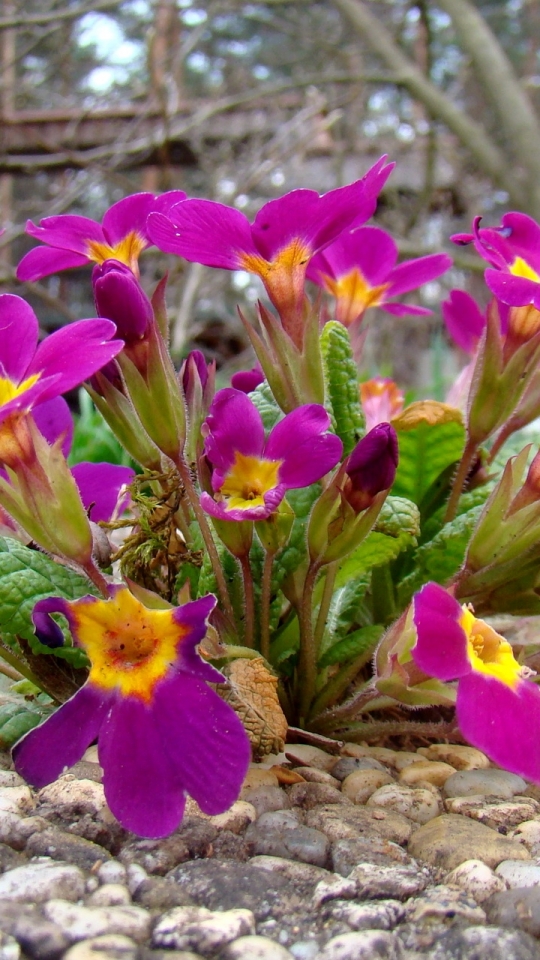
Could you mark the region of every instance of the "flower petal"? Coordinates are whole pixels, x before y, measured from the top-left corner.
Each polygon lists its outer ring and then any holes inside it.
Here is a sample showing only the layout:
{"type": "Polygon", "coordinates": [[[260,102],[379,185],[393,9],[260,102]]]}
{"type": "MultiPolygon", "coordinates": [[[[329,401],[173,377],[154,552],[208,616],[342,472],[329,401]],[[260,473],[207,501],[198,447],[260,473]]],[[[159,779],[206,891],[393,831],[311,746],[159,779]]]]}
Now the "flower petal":
{"type": "Polygon", "coordinates": [[[6,376],[16,384],[25,379],[26,372],[35,353],[38,341],[39,327],[37,318],[31,307],[21,298],[12,294],[5,294],[0,297],[0,376],[6,376]]]}
{"type": "Polygon", "coordinates": [[[483,333],[486,323],[486,319],[475,300],[465,291],[457,289],[451,291],[449,299],[441,304],[443,318],[449,334],[457,345],[467,353],[472,353],[476,347],[483,333]]]}
{"type": "Polygon", "coordinates": [[[431,676],[443,681],[454,680],[465,676],[471,672],[471,665],[467,651],[467,637],[459,621],[463,611],[460,605],[443,587],[431,582],[424,586],[414,598],[414,620],[417,636],[416,644],[412,650],[413,658],[420,669],[431,676]]]}
{"type": "Polygon", "coordinates": [[[25,735],[15,746],[12,753],[16,769],[31,785],[38,789],[55,780],[64,770],[69,768],[79,761],[87,748],[98,735],[102,724],[114,700],[88,682],[70,699],[42,724],[25,735]]]}
{"type": "Polygon", "coordinates": [[[216,598],[212,593],[205,596],[176,608],[173,612],[173,619],[181,628],[187,628],[188,633],[183,636],[178,651],[182,672],[188,673],[200,679],[216,683],[225,682],[222,674],[201,657],[196,648],[203,639],[207,631],[208,625],[208,618],[216,604],[216,598]]]}
{"type": "Polygon", "coordinates": [[[102,221],[102,230],[107,243],[112,246],[116,245],[131,232],[135,232],[146,238],[146,221],[148,214],[153,207],[155,200],[154,194],[147,192],[143,192],[130,195],[112,205],[106,212],[102,221]]]}
{"type": "Polygon", "coordinates": [[[143,837],[158,838],[170,834],[180,824],[185,804],[185,796],[179,778],[180,771],[175,770],[164,750],[163,737],[157,726],[154,713],[155,702],[147,705],[137,697],[129,696],[118,699],[101,727],[98,745],[99,760],[103,767],[103,783],[107,802],[113,814],[124,827],[143,837]]]}
{"type": "Polygon", "coordinates": [[[241,212],[220,203],[208,200],[188,199],[174,206],[168,216],[158,213],[151,213],[148,218],[147,225],[148,234],[153,242],[162,250],[182,257],[189,261],[201,263],[212,267],[228,269],[238,269],[241,265],[239,254],[248,253],[256,256],[257,252],[252,239],[249,221],[241,212]]]}
{"type": "Polygon", "coordinates": [[[226,500],[216,501],[206,492],[201,493],[200,502],[205,512],[214,517],[226,521],[262,520],[268,518],[277,508],[285,496],[286,487],[283,483],[263,494],[264,505],[252,506],[248,500],[245,507],[229,507],[226,500]]]}
{"type": "Polygon", "coordinates": [[[446,254],[434,254],[403,262],[394,268],[389,278],[389,286],[387,292],[387,297],[393,297],[410,291],[438,277],[449,269],[454,261],[446,254]]]}
{"type": "Polygon", "coordinates": [[[236,452],[249,456],[262,457],[264,446],[264,429],[261,417],[257,409],[245,393],[233,388],[224,388],[216,393],[203,429],[207,430],[205,442],[205,452],[214,469],[213,487],[218,490],[222,485],[225,475],[234,462],[236,452]]]}
{"type": "Polygon", "coordinates": [[[102,244],[105,242],[103,230],[100,224],[93,220],[86,217],[70,214],[43,218],[37,227],[32,221],[27,221],[25,232],[42,243],[75,253],[87,255],[89,240],[102,244]]]}
{"type": "Polygon", "coordinates": [[[343,447],[341,440],[337,436],[325,432],[330,425],[330,420],[325,408],[317,404],[309,404],[295,409],[274,426],[269,436],[264,453],[265,460],[283,460],[279,473],[279,479],[288,489],[307,486],[318,480],[334,467],[341,458],[343,447]]]}
{"type": "Polygon", "coordinates": [[[89,261],[87,256],[69,251],[62,251],[55,247],[37,246],[28,252],[21,260],[16,271],[17,279],[22,282],[35,282],[45,277],[60,271],[86,265],[89,261]]]}
{"type": "Polygon", "coordinates": [[[47,376],[60,375],[58,384],[55,385],[56,394],[63,393],[79,385],[107,363],[123,349],[122,340],[113,340],[116,330],[114,324],[105,319],[88,319],[74,322],[56,331],[46,338],[39,346],[26,374],[39,372],[47,376]]]}
{"type": "Polygon", "coordinates": [[[66,458],[71,450],[74,428],[73,419],[67,402],[61,397],[56,397],[34,407],[32,412],[34,420],[39,430],[50,445],[54,444],[62,436],[62,452],[66,458]]]}
{"type": "Polygon", "coordinates": [[[383,311],[394,316],[430,316],[434,313],[431,309],[417,306],[412,304],[404,303],[390,303],[384,302],[378,305],[383,311]]]}
{"type": "Polygon", "coordinates": [[[318,283],[318,273],[326,274],[335,279],[345,276],[354,269],[359,269],[371,287],[384,283],[397,260],[397,246],[387,232],[377,227],[361,227],[342,234],[333,242],[311,260],[308,270],[308,277],[318,283]]]}
{"type": "Polygon", "coordinates": [[[242,724],[234,710],[201,680],[182,674],[178,674],[160,684],[154,707],[154,715],[161,734],[162,747],[170,765],[189,794],[194,797],[204,813],[212,815],[226,811],[238,797],[251,757],[250,743],[242,724]]]}
{"type": "MultiPolygon", "coordinates": [[[[135,475],[134,470],[125,466],[101,463],[80,462],[70,469],[79,490],[84,507],[89,513],[89,518],[96,523],[100,521],[110,521],[117,507],[119,494],[122,487],[130,483],[135,475]]],[[[120,513],[125,508],[129,495],[127,494],[120,505],[120,513]]]]}
{"type": "Polygon", "coordinates": [[[538,736],[540,725],[540,691],[536,685],[526,680],[519,681],[515,690],[492,676],[477,672],[473,672],[459,682],[456,707],[459,726],[465,738],[485,753],[496,763],[504,768],[540,784],[540,744],[538,736]]]}
{"type": "Polygon", "coordinates": [[[532,304],[540,310],[540,284],[527,278],[515,276],[506,272],[490,269],[486,269],[485,274],[486,284],[494,295],[504,303],[513,306],[519,306],[532,304]]]}

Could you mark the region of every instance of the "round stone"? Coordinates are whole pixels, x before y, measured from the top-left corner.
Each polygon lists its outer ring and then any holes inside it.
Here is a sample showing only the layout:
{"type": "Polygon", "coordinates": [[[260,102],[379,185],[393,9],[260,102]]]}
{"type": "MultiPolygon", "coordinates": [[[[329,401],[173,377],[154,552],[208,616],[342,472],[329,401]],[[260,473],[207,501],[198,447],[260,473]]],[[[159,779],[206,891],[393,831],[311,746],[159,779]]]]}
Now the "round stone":
{"type": "Polygon", "coordinates": [[[364,804],[374,792],[381,787],[393,783],[393,779],[391,775],[380,766],[380,769],[362,769],[349,774],[343,781],[341,787],[343,794],[355,803],[364,804]]]}
{"type": "Polygon", "coordinates": [[[446,884],[458,886],[481,904],[492,895],[506,889],[506,884],[493,870],[480,860],[474,859],[465,861],[448,874],[446,878],[446,884]]]}
{"type": "Polygon", "coordinates": [[[517,794],[521,794],[527,787],[525,780],[514,774],[496,769],[489,769],[485,770],[472,770],[456,772],[446,780],[443,790],[446,797],[459,797],[485,795],[490,795],[505,799],[509,799],[517,794]]]}
{"type": "Polygon", "coordinates": [[[394,784],[383,786],[374,792],[367,801],[367,807],[380,806],[391,809],[402,814],[417,823],[424,824],[428,822],[439,815],[441,808],[438,799],[429,791],[423,788],[413,789],[402,784],[394,784]]]}

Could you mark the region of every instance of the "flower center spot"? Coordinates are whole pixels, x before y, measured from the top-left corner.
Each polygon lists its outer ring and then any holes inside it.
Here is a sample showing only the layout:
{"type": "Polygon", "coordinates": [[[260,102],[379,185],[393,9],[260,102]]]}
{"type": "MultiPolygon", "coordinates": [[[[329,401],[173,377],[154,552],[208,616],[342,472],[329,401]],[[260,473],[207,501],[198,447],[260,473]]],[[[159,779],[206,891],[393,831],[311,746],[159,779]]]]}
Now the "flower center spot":
{"type": "Polygon", "coordinates": [[[220,493],[223,498],[228,499],[228,508],[237,508],[264,505],[264,494],[277,486],[278,482],[278,474],[282,461],[271,461],[252,456],[246,456],[236,451],[234,462],[221,488],[220,493]]]}

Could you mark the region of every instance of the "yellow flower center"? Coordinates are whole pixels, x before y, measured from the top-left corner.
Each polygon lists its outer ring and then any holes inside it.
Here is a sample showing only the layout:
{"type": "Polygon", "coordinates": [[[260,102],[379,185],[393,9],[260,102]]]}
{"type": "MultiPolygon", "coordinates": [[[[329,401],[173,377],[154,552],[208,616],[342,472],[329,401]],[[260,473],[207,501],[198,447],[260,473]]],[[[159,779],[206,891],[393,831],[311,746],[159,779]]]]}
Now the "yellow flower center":
{"type": "Polygon", "coordinates": [[[118,689],[123,696],[136,696],[146,702],[150,701],[155,684],[163,678],[177,658],[177,648],[187,631],[173,620],[171,609],[160,610],[150,609],[139,602],[127,588],[122,588],[110,600],[75,601],[72,606],[76,621],[76,631],[78,639],[91,661],[89,681],[106,690],[118,689]]]}
{"type": "Polygon", "coordinates": [[[336,315],[337,319],[346,326],[350,325],[365,312],[368,308],[380,305],[383,301],[388,284],[384,284],[372,287],[363,275],[359,268],[355,267],[348,273],[336,279],[326,275],[322,277],[325,287],[337,300],[336,315]]]}
{"type": "Polygon", "coordinates": [[[295,238],[281,248],[270,262],[259,255],[253,254],[239,253],[240,265],[244,270],[258,274],[264,282],[270,284],[278,278],[294,275],[298,268],[306,266],[312,252],[310,247],[301,238],[295,238]]]}
{"type": "Polygon", "coordinates": [[[510,266],[510,272],[515,276],[532,280],[536,282],[540,282],[540,277],[536,271],[522,258],[518,256],[510,266]]]}
{"type": "Polygon", "coordinates": [[[475,618],[473,612],[465,605],[459,622],[467,635],[468,645],[468,656],[473,670],[492,676],[514,689],[524,670],[514,657],[511,645],[490,626],[483,621],[475,618]]]}
{"type": "Polygon", "coordinates": [[[138,275],[138,258],[147,245],[146,239],[135,231],[131,231],[114,246],[89,240],[87,246],[87,254],[88,258],[99,265],[110,259],[116,260],[128,266],[134,273],[138,275]]]}
{"type": "Polygon", "coordinates": [[[15,384],[10,380],[0,376],[0,406],[4,405],[29,390],[40,378],[39,373],[28,378],[19,384],[15,384]]]}
{"type": "Polygon", "coordinates": [[[265,460],[252,456],[246,456],[236,451],[234,462],[220,490],[221,497],[227,499],[226,509],[248,509],[259,506],[264,506],[264,494],[277,486],[279,469],[283,461],[275,461],[265,460]]]}

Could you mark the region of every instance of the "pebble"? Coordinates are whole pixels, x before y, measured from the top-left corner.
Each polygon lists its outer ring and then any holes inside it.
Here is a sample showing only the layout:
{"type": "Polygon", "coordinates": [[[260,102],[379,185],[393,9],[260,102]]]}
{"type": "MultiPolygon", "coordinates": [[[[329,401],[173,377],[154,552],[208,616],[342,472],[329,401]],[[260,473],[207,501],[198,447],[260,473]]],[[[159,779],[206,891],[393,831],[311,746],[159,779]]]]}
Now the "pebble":
{"type": "Polygon", "coordinates": [[[457,772],[447,779],[442,790],[446,797],[466,797],[482,795],[488,795],[505,799],[511,799],[514,795],[522,793],[527,787],[526,782],[520,777],[508,772],[496,769],[487,769],[483,770],[468,770],[457,772]]]}
{"type": "Polygon", "coordinates": [[[100,863],[111,858],[110,853],[102,847],[97,844],[61,830],[55,827],[50,827],[40,832],[36,832],[31,835],[26,846],[26,851],[29,856],[46,856],[58,861],[64,861],[74,864],[82,869],[91,869],[96,863],[100,863]]]}
{"type": "Polygon", "coordinates": [[[293,954],[287,949],[280,944],[266,937],[254,935],[239,937],[234,942],[227,945],[222,951],[220,955],[220,960],[293,960],[293,954]]]}
{"type": "Polygon", "coordinates": [[[246,832],[246,839],[250,852],[256,855],[276,856],[322,867],[327,863],[330,846],[330,842],[324,833],[318,830],[303,826],[293,822],[282,827],[270,828],[257,822],[251,825],[246,832]]]}
{"type": "Polygon", "coordinates": [[[356,904],[340,901],[332,903],[327,910],[334,919],[343,920],[354,930],[373,929],[392,930],[405,918],[405,908],[399,900],[388,899],[375,902],[356,904]]]}
{"type": "Polygon", "coordinates": [[[85,877],[82,871],[76,866],[66,863],[56,862],[44,857],[43,859],[26,865],[17,867],[0,876],[0,899],[20,902],[41,903],[54,898],[76,901],[84,895],[85,889],[85,877]]]}
{"type": "Polygon", "coordinates": [[[302,776],[305,781],[310,782],[326,783],[332,786],[339,787],[340,779],[325,771],[312,767],[296,767],[296,771],[302,776]]]}
{"type": "Polygon", "coordinates": [[[278,873],[287,878],[295,883],[312,884],[316,884],[322,879],[328,878],[329,874],[328,870],[314,865],[273,856],[266,856],[260,855],[252,858],[250,862],[252,866],[274,873],[278,873]]]}
{"type": "Polygon", "coordinates": [[[397,753],[392,760],[392,765],[398,773],[412,765],[421,762],[425,762],[423,757],[417,753],[402,751],[404,752],[397,753]]]}
{"type": "Polygon", "coordinates": [[[126,885],[115,883],[108,883],[101,886],[88,897],[86,903],[90,906],[105,906],[128,905],[132,902],[130,893],[126,885]]]}
{"type": "Polygon", "coordinates": [[[350,872],[349,879],[356,883],[358,897],[367,899],[388,898],[401,900],[415,895],[424,890],[431,879],[431,873],[427,867],[422,867],[418,864],[393,864],[387,866],[363,863],[358,865],[350,872]]]}
{"type": "Polygon", "coordinates": [[[246,791],[263,786],[272,786],[277,787],[279,783],[277,776],[273,771],[257,764],[251,764],[249,768],[243,783],[241,796],[246,791]]]}
{"type": "Polygon", "coordinates": [[[127,884],[127,870],[125,865],[114,859],[110,859],[101,864],[96,871],[96,875],[101,883],[106,884],[112,883],[115,884],[127,884]]]}
{"type": "Polygon", "coordinates": [[[540,937],[540,891],[537,886],[523,888],[494,893],[485,905],[488,921],[492,924],[521,929],[533,936],[540,937]]]}
{"type": "Polygon", "coordinates": [[[445,800],[445,807],[448,813],[462,814],[485,824],[495,829],[502,827],[506,829],[517,825],[528,820],[540,811],[540,805],[535,799],[522,797],[518,800],[489,802],[485,797],[456,797],[445,800]]]}
{"type": "Polygon", "coordinates": [[[106,934],[101,936],[90,938],[71,947],[64,955],[64,960],[136,960],[137,954],[137,944],[130,938],[120,934],[106,934]]]}
{"type": "Polygon", "coordinates": [[[145,869],[139,863],[130,863],[127,867],[126,873],[128,889],[132,896],[135,894],[139,886],[147,879],[148,875],[145,869]]]}
{"type": "Polygon", "coordinates": [[[540,886],[540,865],[534,861],[524,862],[517,860],[508,859],[501,862],[496,868],[495,873],[507,884],[509,888],[519,888],[536,886],[540,886]]]}
{"type": "Polygon", "coordinates": [[[532,852],[540,849],[540,818],[532,820],[528,820],[520,823],[508,836],[521,842],[532,852]]]}
{"type": "Polygon", "coordinates": [[[68,819],[74,816],[86,814],[93,816],[101,816],[108,809],[105,798],[103,785],[92,780],[77,780],[70,774],[62,777],[40,790],[38,796],[40,802],[54,807],[62,817],[68,819]]]}
{"type": "Polygon", "coordinates": [[[348,776],[360,770],[377,770],[388,774],[387,768],[376,759],[367,757],[363,758],[342,757],[331,767],[331,776],[341,781],[345,780],[348,776]]]}
{"type": "Polygon", "coordinates": [[[332,841],[363,836],[368,836],[387,839],[403,845],[408,842],[413,830],[413,825],[411,821],[401,814],[393,810],[380,807],[364,807],[352,804],[348,807],[335,805],[321,806],[307,812],[305,821],[306,825],[322,831],[332,841]]]}
{"type": "Polygon", "coordinates": [[[451,870],[470,859],[479,859],[492,868],[496,867],[501,861],[513,858],[524,860],[531,859],[523,844],[502,836],[494,830],[466,817],[453,814],[443,814],[422,826],[412,834],[408,848],[409,852],[413,857],[427,861],[431,865],[441,867],[446,870],[451,870]]]}
{"type": "Polygon", "coordinates": [[[219,830],[228,830],[236,834],[243,832],[245,828],[257,818],[257,810],[253,804],[242,800],[238,800],[226,812],[209,818],[212,826],[219,830]]]}
{"type": "Polygon", "coordinates": [[[242,909],[214,912],[202,907],[179,907],[163,915],[154,928],[152,935],[152,946],[179,949],[191,949],[205,953],[218,950],[240,937],[255,934],[255,918],[250,910],[242,909]]]}
{"type": "MultiPolygon", "coordinates": [[[[125,864],[134,863],[141,865],[148,874],[164,875],[180,863],[189,860],[190,856],[189,844],[181,834],[174,834],[169,837],[161,840],[149,839],[139,839],[125,845],[119,854],[119,860],[125,864]]],[[[203,839],[203,856],[217,834],[217,830],[205,822],[200,821],[209,832],[203,839]]]]}
{"type": "Polygon", "coordinates": [[[450,929],[441,936],[425,956],[426,960],[539,960],[538,946],[534,939],[523,931],[510,931],[502,927],[490,926],[472,926],[464,928],[458,926],[450,929]]]}
{"type": "Polygon", "coordinates": [[[21,953],[21,949],[19,943],[11,936],[6,934],[0,933],[0,960],[19,960],[21,953]]]}
{"type": "Polygon", "coordinates": [[[369,798],[366,805],[370,807],[375,806],[387,808],[405,816],[416,823],[425,824],[439,815],[441,811],[441,802],[431,791],[418,787],[414,789],[402,784],[395,783],[390,785],[383,786],[376,790],[369,798]]]}
{"type": "Polygon", "coordinates": [[[330,939],[321,952],[315,955],[315,960],[402,960],[404,954],[400,942],[394,934],[379,930],[365,930],[360,932],[346,933],[330,939]]]}
{"type": "Polygon", "coordinates": [[[341,840],[332,844],[331,857],[332,870],[343,876],[348,876],[356,865],[362,862],[387,865],[393,862],[402,863],[410,863],[411,859],[401,846],[391,841],[375,837],[357,837],[359,838],[341,840]]]}
{"type": "Polygon", "coordinates": [[[35,804],[32,792],[29,787],[24,784],[23,785],[5,786],[0,786],[0,810],[7,813],[22,814],[30,812],[34,808],[35,804]]]}
{"type": "Polygon", "coordinates": [[[446,876],[446,883],[450,885],[456,885],[462,889],[481,904],[492,895],[506,890],[506,884],[495,872],[482,861],[477,859],[472,859],[463,862],[446,876]]]}
{"type": "Polygon", "coordinates": [[[257,816],[267,812],[281,810],[290,808],[291,804],[287,795],[283,789],[276,785],[275,786],[267,784],[253,788],[241,794],[242,799],[247,802],[255,809],[257,816]]]}
{"type": "Polygon", "coordinates": [[[476,748],[464,745],[452,744],[433,744],[426,748],[419,748],[417,753],[423,756],[430,760],[446,762],[457,770],[464,770],[485,769],[490,767],[490,761],[488,757],[476,748]]]}
{"type": "Polygon", "coordinates": [[[400,774],[400,782],[411,785],[416,784],[420,781],[425,781],[430,783],[437,787],[442,786],[451,776],[455,774],[455,769],[447,763],[427,760],[420,758],[420,760],[402,770],[400,774]]]}
{"type": "Polygon", "coordinates": [[[323,804],[333,804],[346,805],[352,802],[338,789],[328,784],[303,782],[293,785],[289,792],[289,797],[290,803],[294,806],[299,806],[305,809],[312,809],[323,804]]]}
{"type": "Polygon", "coordinates": [[[25,907],[19,914],[13,911],[10,917],[2,917],[2,923],[3,935],[8,934],[12,936],[23,951],[25,956],[30,957],[34,960],[56,960],[70,945],[69,941],[57,925],[40,915],[36,907],[25,907]]]}
{"type": "Polygon", "coordinates": [[[335,764],[336,760],[335,756],[328,753],[315,746],[304,744],[289,744],[285,751],[285,757],[295,763],[296,766],[311,766],[330,773],[335,764]]]}
{"type": "Polygon", "coordinates": [[[360,804],[365,803],[374,792],[381,787],[393,783],[393,778],[388,772],[383,769],[370,769],[368,768],[350,773],[343,781],[341,787],[343,794],[347,797],[354,803],[360,804]]]}
{"type": "Polygon", "coordinates": [[[131,938],[137,942],[143,942],[149,935],[151,923],[150,913],[138,906],[120,906],[100,907],[84,906],[53,898],[45,904],[43,910],[45,916],[56,924],[72,943],[108,933],[122,934],[131,938]]]}
{"type": "Polygon", "coordinates": [[[402,754],[402,752],[393,750],[388,748],[378,747],[370,747],[370,746],[346,742],[343,747],[341,752],[343,756],[360,758],[369,757],[379,760],[382,764],[394,766],[397,760],[402,754]]]}
{"type": "Polygon", "coordinates": [[[334,874],[330,874],[329,878],[320,881],[315,888],[312,901],[314,906],[318,907],[327,901],[345,899],[355,899],[357,892],[357,886],[356,881],[351,879],[334,874]]]}
{"type": "Polygon", "coordinates": [[[26,786],[24,779],[14,771],[0,770],[0,788],[26,786]]]}
{"type": "Polygon", "coordinates": [[[410,900],[406,905],[406,914],[409,922],[416,923],[428,921],[432,923],[436,920],[454,920],[458,918],[469,923],[481,923],[486,921],[486,915],[483,909],[470,897],[463,891],[447,885],[438,885],[427,890],[420,896],[410,900]]]}

